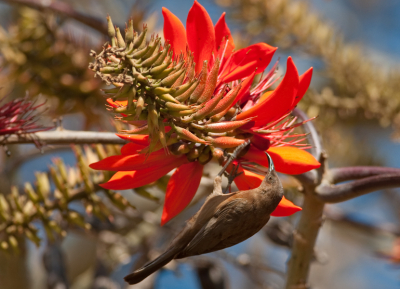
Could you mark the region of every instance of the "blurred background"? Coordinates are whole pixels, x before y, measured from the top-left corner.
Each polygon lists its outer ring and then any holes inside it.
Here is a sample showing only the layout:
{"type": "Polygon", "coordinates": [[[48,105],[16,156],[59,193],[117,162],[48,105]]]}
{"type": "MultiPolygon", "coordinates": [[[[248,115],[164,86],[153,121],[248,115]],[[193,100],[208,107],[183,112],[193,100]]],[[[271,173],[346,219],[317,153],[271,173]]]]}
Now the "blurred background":
{"type": "MultiPolygon", "coordinates": [[[[321,136],[331,167],[362,165],[381,165],[400,168],[400,108],[400,2],[396,0],[214,0],[203,0],[199,3],[206,8],[215,24],[224,11],[237,48],[264,41],[279,48],[270,65],[280,60],[279,73],[284,75],[286,57],[291,54],[301,74],[312,65],[314,73],[310,88],[299,106],[310,117],[319,116],[314,122],[321,136]]],[[[41,113],[40,123],[49,126],[61,117],[63,128],[77,130],[117,131],[117,125],[105,107],[101,83],[88,68],[90,49],[99,51],[106,39],[103,27],[108,13],[116,25],[123,27],[131,16],[137,30],[146,22],[150,31],[162,33],[161,7],[167,7],[184,22],[193,1],[161,0],[142,1],[126,0],[53,1],[49,0],[25,1],[0,1],[0,99],[9,100],[25,96],[46,102],[47,109],[41,113]],[[64,4],[54,8],[55,2],[64,4]]],[[[127,288],[121,278],[137,267],[157,255],[191,215],[198,209],[211,187],[217,166],[209,166],[193,205],[161,229],[159,223],[167,177],[144,190],[120,192],[136,209],[121,211],[110,209],[112,216],[104,220],[90,219],[91,231],[68,226],[67,235],[62,241],[48,242],[44,228],[38,223],[38,234],[43,240],[38,248],[32,241],[23,241],[18,255],[0,251],[0,288],[73,288],[127,288]]],[[[343,203],[326,206],[325,221],[318,238],[310,280],[311,288],[335,289],[340,288],[400,288],[400,196],[397,190],[387,190],[366,195],[343,203]]],[[[283,288],[287,261],[290,255],[291,233],[299,216],[295,215],[288,218],[275,218],[257,235],[242,243],[226,250],[173,263],[134,288],[283,288]]],[[[77,166],[76,158],[69,147],[45,147],[39,150],[33,145],[15,145],[0,154],[0,194],[9,194],[12,185],[23,187],[25,182],[36,183],[35,171],[47,172],[57,156],[70,168],[77,166]]],[[[301,206],[301,195],[297,191],[298,184],[290,177],[283,177],[288,197],[301,206]]],[[[79,211],[86,211],[80,203],[70,203],[79,211]]],[[[106,153],[113,153],[109,146],[106,153]]]]}

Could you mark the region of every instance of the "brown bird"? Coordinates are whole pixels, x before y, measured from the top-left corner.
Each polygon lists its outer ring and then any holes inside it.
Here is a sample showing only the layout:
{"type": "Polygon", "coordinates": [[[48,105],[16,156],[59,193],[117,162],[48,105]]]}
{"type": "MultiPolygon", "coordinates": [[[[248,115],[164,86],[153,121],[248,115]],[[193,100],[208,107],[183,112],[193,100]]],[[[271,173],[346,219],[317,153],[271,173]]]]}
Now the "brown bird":
{"type": "Polygon", "coordinates": [[[269,160],[269,169],[259,188],[243,191],[239,191],[227,194],[223,194],[221,184],[223,171],[220,172],[214,181],[214,189],[198,212],[189,220],[183,230],[174,239],[163,254],[148,264],[128,275],[123,279],[130,284],[135,284],[140,282],[148,276],[164,266],[172,260],[203,254],[223,249],[237,244],[249,238],[259,231],[270,219],[270,215],[275,209],[281,200],[283,193],[283,188],[275,170],[271,157],[266,153],[269,160]]]}

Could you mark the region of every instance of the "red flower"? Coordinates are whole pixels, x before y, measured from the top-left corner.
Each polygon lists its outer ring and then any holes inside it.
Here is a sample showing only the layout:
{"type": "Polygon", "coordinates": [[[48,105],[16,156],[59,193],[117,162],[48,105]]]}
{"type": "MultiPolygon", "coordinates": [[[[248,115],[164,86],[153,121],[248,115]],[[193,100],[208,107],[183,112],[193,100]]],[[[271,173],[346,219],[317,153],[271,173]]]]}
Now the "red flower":
{"type": "MultiPolygon", "coordinates": [[[[219,148],[234,148],[250,138],[252,143],[249,150],[238,162],[249,161],[268,167],[268,161],[263,151],[268,151],[274,161],[277,172],[291,174],[300,174],[319,167],[318,161],[310,154],[304,150],[308,146],[301,143],[305,135],[291,135],[294,127],[301,125],[288,117],[290,113],[304,95],[311,81],[312,68],[299,77],[292,59],[288,57],[286,74],[277,88],[273,92],[263,92],[274,83],[275,67],[251,89],[255,75],[263,72],[270,62],[276,48],[261,42],[236,51],[230,31],[225,22],[225,13],[214,26],[206,10],[196,0],[189,12],[185,28],[179,19],[167,9],[163,7],[164,25],[164,37],[170,44],[175,57],[181,55],[187,59],[193,58],[196,74],[206,69],[209,75],[202,96],[207,99],[200,102],[205,104],[194,116],[181,119],[192,124],[186,129],[178,128],[171,124],[175,132],[171,137],[173,146],[168,146],[176,155],[167,155],[161,147],[147,155],[142,152],[148,152],[149,135],[118,135],[131,142],[123,147],[119,156],[112,156],[91,165],[92,169],[118,171],[103,187],[116,190],[136,188],[155,181],[177,167],[168,184],[161,224],[163,225],[183,210],[191,201],[200,183],[204,165],[210,161],[212,156],[217,154],[219,148]],[[233,106],[241,108],[234,120],[219,121],[233,106]],[[202,139],[190,132],[191,128],[208,132],[208,136],[202,139]],[[176,144],[178,137],[189,142],[203,145],[192,147],[190,151],[186,143],[176,144]],[[197,115],[199,120],[209,117],[209,122],[199,124],[196,120],[197,115]],[[215,65],[220,60],[218,71],[214,71],[215,65]],[[229,135],[229,131],[235,131],[235,135],[229,135]],[[231,88],[226,87],[229,82],[231,88]]],[[[244,172],[234,180],[240,190],[258,187],[263,177],[244,169],[240,164],[239,170],[244,172]]],[[[273,216],[288,216],[301,209],[286,199],[282,199],[273,216]]],[[[122,104],[108,99],[110,105],[116,107],[122,104]]]]}

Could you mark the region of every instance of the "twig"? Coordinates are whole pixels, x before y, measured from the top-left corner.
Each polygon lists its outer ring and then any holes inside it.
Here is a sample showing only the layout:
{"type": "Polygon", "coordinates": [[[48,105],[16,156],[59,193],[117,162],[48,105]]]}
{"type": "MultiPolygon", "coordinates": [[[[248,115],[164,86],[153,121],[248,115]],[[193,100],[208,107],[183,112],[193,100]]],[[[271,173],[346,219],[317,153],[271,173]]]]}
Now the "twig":
{"type": "Polygon", "coordinates": [[[95,17],[83,14],[78,12],[69,5],[65,3],[57,1],[49,1],[50,3],[46,5],[44,1],[28,0],[0,0],[6,2],[10,4],[15,4],[24,5],[35,9],[42,10],[48,10],[76,20],[100,32],[105,35],[107,35],[107,27],[106,22],[99,19],[95,17]]]}
{"type": "Polygon", "coordinates": [[[46,144],[95,144],[93,143],[102,144],[125,144],[128,142],[120,138],[113,133],[109,132],[78,131],[59,130],[57,131],[48,131],[22,135],[10,135],[6,137],[0,138],[0,145],[19,144],[35,143],[46,144]]]}
{"type": "Polygon", "coordinates": [[[346,181],[360,179],[372,176],[383,174],[400,174],[400,169],[398,168],[381,167],[375,166],[356,166],[354,167],[335,168],[329,170],[328,178],[331,183],[335,184],[346,181]]]}
{"type": "Polygon", "coordinates": [[[323,184],[316,188],[316,192],[321,200],[328,203],[336,203],[346,201],[362,195],[380,190],[385,189],[400,187],[400,173],[395,174],[379,175],[365,178],[348,183],[339,185],[331,185],[323,184]]]}

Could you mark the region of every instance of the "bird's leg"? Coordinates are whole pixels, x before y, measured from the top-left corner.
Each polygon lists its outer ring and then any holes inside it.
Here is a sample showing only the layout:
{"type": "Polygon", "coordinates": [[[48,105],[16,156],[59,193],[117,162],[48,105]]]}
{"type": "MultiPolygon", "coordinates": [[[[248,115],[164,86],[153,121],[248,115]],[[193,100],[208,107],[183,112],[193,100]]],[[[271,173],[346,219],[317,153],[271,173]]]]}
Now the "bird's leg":
{"type": "Polygon", "coordinates": [[[243,149],[250,143],[250,140],[247,140],[247,141],[237,147],[233,152],[234,153],[229,154],[228,160],[226,162],[224,166],[220,172],[219,171],[218,176],[222,176],[224,173],[226,169],[238,155],[242,150],[243,149]]]}
{"type": "Polygon", "coordinates": [[[235,178],[243,173],[244,172],[237,173],[239,166],[240,165],[233,165],[233,167],[231,173],[226,175],[226,176],[228,179],[228,184],[224,192],[224,194],[228,193],[228,189],[230,192],[230,189],[231,185],[235,178]]]}

